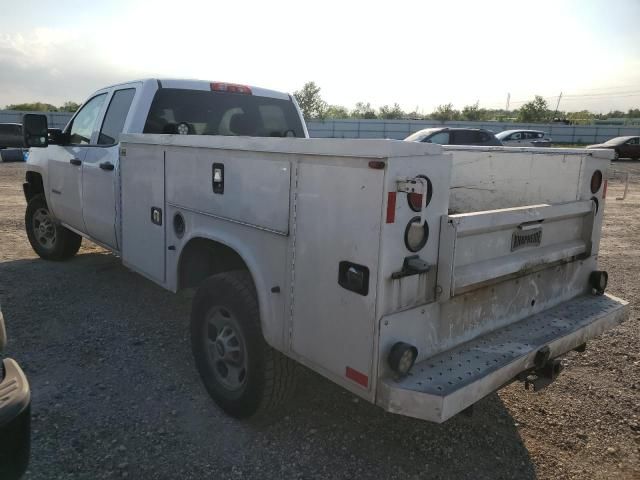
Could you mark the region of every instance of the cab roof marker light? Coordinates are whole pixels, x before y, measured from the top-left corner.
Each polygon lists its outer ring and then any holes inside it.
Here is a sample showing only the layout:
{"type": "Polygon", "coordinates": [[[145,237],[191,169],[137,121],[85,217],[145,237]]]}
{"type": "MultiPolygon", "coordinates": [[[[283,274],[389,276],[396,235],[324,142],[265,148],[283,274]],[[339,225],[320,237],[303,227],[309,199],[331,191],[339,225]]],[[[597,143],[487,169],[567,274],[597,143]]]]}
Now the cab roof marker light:
{"type": "Polygon", "coordinates": [[[252,95],[252,92],[249,86],[244,85],[219,82],[211,82],[210,87],[212,91],[220,92],[233,93],[239,94],[252,95]]]}

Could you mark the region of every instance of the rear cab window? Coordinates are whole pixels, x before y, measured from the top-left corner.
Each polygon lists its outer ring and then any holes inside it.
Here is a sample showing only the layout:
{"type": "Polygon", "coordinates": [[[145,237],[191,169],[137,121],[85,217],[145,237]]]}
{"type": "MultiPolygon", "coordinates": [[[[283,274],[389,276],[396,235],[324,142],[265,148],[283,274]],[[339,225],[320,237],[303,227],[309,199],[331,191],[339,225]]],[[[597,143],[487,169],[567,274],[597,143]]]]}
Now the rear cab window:
{"type": "Polygon", "coordinates": [[[98,140],[98,145],[114,145],[118,143],[135,93],[135,88],[129,88],[115,91],[111,99],[100,130],[98,140]]]}
{"type": "Polygon", "coordinates": [[[162,88],[156,92],[142,133],[169,134],[184,133],[202,135],[255,136],[260,137],[305,137],[304,130],[299,114],[292,101],[256,95],[200,90],[162,88]]]}

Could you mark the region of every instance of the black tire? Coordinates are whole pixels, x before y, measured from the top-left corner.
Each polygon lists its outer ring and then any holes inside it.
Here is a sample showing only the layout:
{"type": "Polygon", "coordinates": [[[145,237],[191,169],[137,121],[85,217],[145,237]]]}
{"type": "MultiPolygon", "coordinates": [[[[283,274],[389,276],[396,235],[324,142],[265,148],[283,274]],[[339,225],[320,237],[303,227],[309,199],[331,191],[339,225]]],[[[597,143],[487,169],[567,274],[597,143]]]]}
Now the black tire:
{"type": "Polygon", "coordinates": [[[616,150],[614,150],[614,157],[612,161],[618,161],[620,159],[619,152],[616,150]]]}
{"type": "Polygon", "coordinates": [[[82,237],[74,232],[57,223],[48,208],[44,195],[40,194],[33,197],[28,203],[25,214],[25,228],[30,243],[34,251],[42,258],[48,260],[65,260],[74,256],[80,248],[82,237]]]}
{"type": "Polygon", "coordinates": [[[210,396],[226,413],[236,418],[262,418],[274,412],[290,398],[295,387],[296,367],[295,362],[269,346],[265,341],[261,329],[259,311],[254,285],[248,271],[232,271],[211,276],[202,283],[193,301],[191,319],[191,335],[192,349],[197,369],[210,396]],[[239,345],[229,361],[220,356],[226,349],[218,345],[229,337],[236,341],[227,352],[239,345]],[[228,335],[229,330],[234,332],[235,338],[228,335]]]}

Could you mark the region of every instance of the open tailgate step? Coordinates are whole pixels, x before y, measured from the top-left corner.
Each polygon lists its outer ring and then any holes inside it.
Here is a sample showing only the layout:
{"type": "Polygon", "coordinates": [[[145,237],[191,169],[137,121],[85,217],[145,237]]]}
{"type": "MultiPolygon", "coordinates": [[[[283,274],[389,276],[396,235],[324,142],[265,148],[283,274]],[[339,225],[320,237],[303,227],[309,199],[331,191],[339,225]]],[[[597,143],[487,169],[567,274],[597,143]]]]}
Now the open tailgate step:
{"type": "Polygon", "coordinates": [[[414,365],[409,375],[403,379],[385,378],[382,382],[378,403],[390,411],[437,422],[442,422],[504,385],[520,373],[534,366],[534,357],[541,348],[548,346],[551,353],[549,358],[560,356],[623,321],[628,312],[628,302],[606,294],[601,296],[582,296],[482,336],[414,365]]]}

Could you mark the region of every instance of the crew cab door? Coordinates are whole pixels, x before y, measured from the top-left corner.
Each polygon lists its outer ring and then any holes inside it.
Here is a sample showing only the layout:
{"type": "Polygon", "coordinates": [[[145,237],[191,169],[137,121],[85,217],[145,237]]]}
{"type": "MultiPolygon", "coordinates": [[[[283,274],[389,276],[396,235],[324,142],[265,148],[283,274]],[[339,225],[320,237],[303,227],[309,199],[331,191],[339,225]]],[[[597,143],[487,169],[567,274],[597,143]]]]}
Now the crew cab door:
{"type": "Polygon", "coordinates": [[[82,210],[82,165],[90,148],[91,139],[96,128],[97,122],[100,117],[107,95],[106,93],[99,93],[86,102],[73,118],[66,129],[70,136],[70,145],[51,145],[47,148],[49,187],[48,204],[57,219],[63,223],[82,232],[86,232],[82,210]]]}
{"type": "Polygon", "coordinates": [[[136,90],[135,85],[119,87],[112,91],[108,99],[108,105],[93,147],[89,149],[83,163],[82,172],[82,214],[88,235],[99,242],[114,249],[119,249],[116,230],[117,194],[119,186],[117,180],[119,150],[119,137],[125,125],[136,90]]]}

